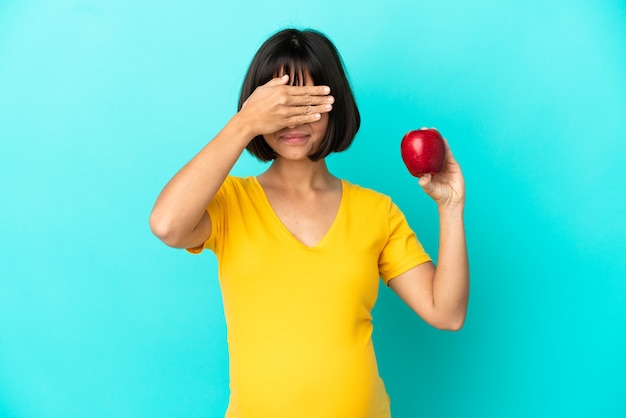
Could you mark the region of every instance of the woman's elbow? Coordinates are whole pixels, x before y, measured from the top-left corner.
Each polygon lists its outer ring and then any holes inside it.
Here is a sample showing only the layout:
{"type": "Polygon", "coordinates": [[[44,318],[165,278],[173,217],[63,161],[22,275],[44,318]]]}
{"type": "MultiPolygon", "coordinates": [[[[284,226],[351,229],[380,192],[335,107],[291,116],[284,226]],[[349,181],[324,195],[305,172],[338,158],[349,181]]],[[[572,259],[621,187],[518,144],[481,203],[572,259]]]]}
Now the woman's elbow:
{"type": "Polygon", "coordinates": [[[176,230],[177,229],[173,227],[173,223],[165,217],[161,216],[153,211],[150,216],[149,221],[149,225],[151,230],[153,234],[159,238],[162,242],[171,247],[178,247],[180,241],[177,237],[176,230]]]}
{"type": "Polygon", "coordinates": [[[443,318],[439,319],[441,320],[431,322],[431,325],[436,328],[440,330],[455,332],[459,331],[463,328],[465,321],[465,314],[456,316],[443,318]]]}
{"type": "Polygon", "coordinates": [[[444,330],[450,331],[453,332],[457,332],[461,330],[463,328],[464,324],[464,318],[460,320],[450,322],[444,330]]]}

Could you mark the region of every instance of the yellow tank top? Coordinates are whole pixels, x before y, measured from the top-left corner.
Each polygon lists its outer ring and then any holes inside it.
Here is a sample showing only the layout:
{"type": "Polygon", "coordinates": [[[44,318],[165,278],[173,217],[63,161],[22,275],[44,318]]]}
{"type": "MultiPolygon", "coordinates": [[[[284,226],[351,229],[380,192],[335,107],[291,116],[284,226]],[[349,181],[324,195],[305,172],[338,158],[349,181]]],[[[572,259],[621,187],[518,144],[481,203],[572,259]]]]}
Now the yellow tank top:
{"type": "Polygon", "coordinates": [[[342,181],[342,200],[334,222],[322,240],[313,247],[307,247],[291,234],[275,214],[256,177],[239,178],[230,176],[224,183],[207,209],[212,223],[212,234],[203,246],[189,251],[196,254],[208,247],[216,254],[227,325],[230,362],[230,399],[225,418],[390,418],[389,398],[379,375],[372,340],[372,312],[378,293],[379,278],[386,282],[419,264],[430,260],[400,211],[390,198],[376,192],[342,181]]]}

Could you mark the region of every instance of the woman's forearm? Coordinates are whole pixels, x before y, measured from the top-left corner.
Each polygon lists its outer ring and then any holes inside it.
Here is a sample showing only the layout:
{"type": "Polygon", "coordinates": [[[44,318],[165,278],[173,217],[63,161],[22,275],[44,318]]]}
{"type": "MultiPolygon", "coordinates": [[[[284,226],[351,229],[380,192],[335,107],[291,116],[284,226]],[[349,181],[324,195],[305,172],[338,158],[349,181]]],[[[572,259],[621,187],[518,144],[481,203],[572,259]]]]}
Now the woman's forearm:
{"type": "Polygon", "coordinates": [[[453,329],[460,329],[464,322],[468,304],[469,292],[469,270],[467,249],[463,215],[463,206],[452,208],[443,208],[439,209],[440,221],[440,239],[437,265],[433,285],[433,293],[434,309],[445,316],[453,329]]]}
{"type": "Polygon", "coordinates": [[[216,137],[212,140],[170,180],[158,196],[150,217],[150,225],[153,232],[168,245],[177,246],[187,246],[187,242],[202,219],[209,204],[234,165],[251,139],[252,134],[246,131],[246,126],[236,114],[216,137]]]}

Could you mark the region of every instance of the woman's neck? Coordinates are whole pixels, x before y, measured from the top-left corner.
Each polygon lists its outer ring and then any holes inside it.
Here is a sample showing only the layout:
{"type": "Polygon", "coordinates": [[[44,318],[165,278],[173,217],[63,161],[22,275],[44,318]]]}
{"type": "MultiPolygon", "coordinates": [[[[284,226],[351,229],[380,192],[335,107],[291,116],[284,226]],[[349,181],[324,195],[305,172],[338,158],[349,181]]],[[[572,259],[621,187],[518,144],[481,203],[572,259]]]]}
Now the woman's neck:
{"type": "Polygon", "coordinates": [[[280,187],[292,190],[321,189],[328,189],[337,187],[339,180],[330,173],[324,160],[315,161],[305,160],[296,161],[286,160],[278,157],[264,173],[259,176],[259,180],[263,183],[276,187],[280,187]]]}

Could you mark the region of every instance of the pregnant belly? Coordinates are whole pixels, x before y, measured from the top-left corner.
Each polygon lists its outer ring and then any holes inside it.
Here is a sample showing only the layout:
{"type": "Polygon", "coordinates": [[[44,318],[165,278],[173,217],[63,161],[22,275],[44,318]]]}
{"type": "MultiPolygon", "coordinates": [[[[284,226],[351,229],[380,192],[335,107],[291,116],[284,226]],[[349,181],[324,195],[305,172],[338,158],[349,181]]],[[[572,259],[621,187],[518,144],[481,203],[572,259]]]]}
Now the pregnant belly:
{"type": "Polygon", "coordinates": [[[379,376],[373,348],[371,344],[365,347],[329,347],[322,344],[306,347],[283,347],[277,352],[261,345],[231,354],[231,396],[227,418],[280,418],[284,417],[319,418],[384,418],[389,417],[389,402],[383,383],[379,376]]]}

